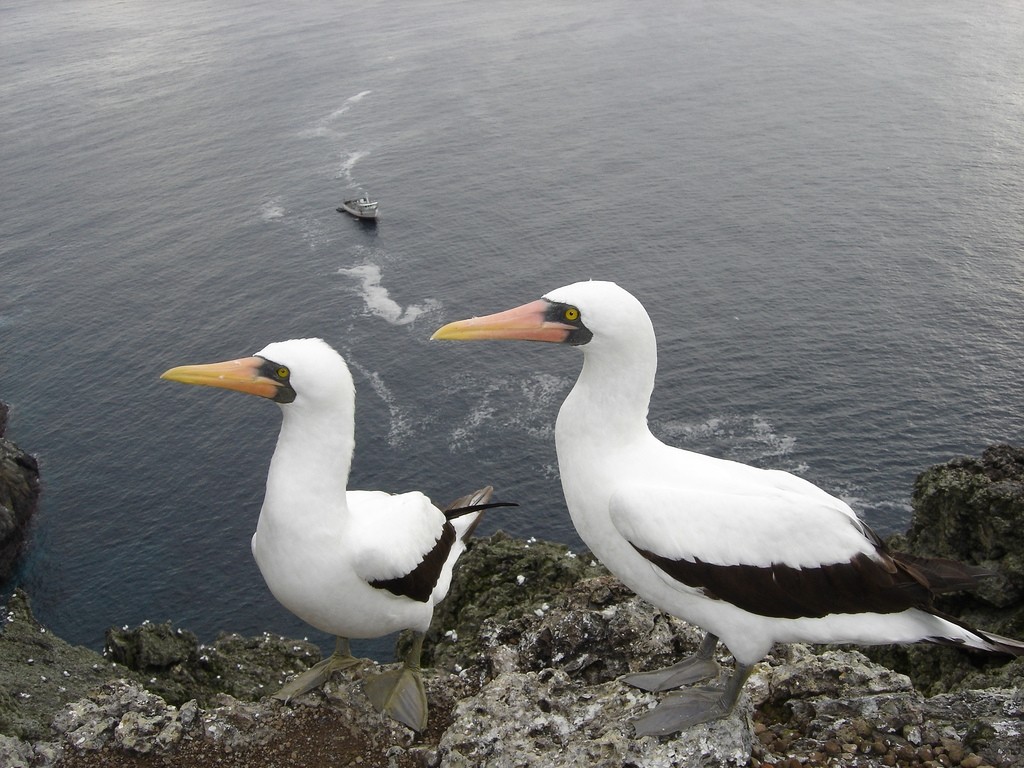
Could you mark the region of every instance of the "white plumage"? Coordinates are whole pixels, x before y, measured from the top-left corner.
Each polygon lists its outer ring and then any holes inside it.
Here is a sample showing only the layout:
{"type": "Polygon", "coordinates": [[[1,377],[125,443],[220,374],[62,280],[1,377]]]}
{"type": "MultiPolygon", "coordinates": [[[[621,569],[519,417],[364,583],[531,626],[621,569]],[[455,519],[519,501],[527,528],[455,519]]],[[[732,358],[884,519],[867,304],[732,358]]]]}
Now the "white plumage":
{"type": "Polygon", "coordinates": [[[931,592],[961,587],[978,575],[960,564],[903,560],[889,552],[845,503],[797,476],[705,456],[666,445],[651,433],[646,419],[657,367],[655,333],[648,314],[636,298],[612,282],[589,281],[558,288],[540,300],[496,314],[448,324],[432,338],[462,340],[495,338],[559,342],[580,346],[585,357],[581,374],[558,414],[555,435],[560,474],[567,507],[579,535],[603,563],[629,587],[661,609],[703,627],[710,634],[699,654],[666,670],[625,677],[626,682],[651,690],[662,690],[714,676],[717,670],[711,655],[718,638],[725,643],[737,661],[737,673],[720,690],[692,689],[669,699],[635,724],[639,733],[664,734],[729,713],[751,668],[776,642],[861,643],[951,642],[986,651],[1021,654],[1023,644],[974,630],[935,614],[930,608],[931,592]]]}
{"type": "MultiPolygon", "coordinates": [[[[312,626],[339,637],[337,653],[285,687],[279,695],[287,699],[321,684],[334,670],[356,665],[348,650],[348,638],[372,638],[409,628],[420,634],[405,669],[373,678],[366,687],[373,704],[419,731],[426,725],[426,703],[418,673],[420,645],[436,604],[448,593],[453,567],[482,511],[448,517],[419,491],[393,495],[379,491],[348,491],[347,484],[354,447],[355,389],[349,369],[339,354],[321,339],[300,339],[270,344],[252,357],[215,364],[174,368],[163,375],[167,379],[236,390],[277,400],[282,410],[282,425],[267,477],[265,498],[252,542],[252,552],[267,586],[282,605],[312,626]]],[[[485,508],[492,489],[486,488],[456,502],[459,508],[485,508]]]]}

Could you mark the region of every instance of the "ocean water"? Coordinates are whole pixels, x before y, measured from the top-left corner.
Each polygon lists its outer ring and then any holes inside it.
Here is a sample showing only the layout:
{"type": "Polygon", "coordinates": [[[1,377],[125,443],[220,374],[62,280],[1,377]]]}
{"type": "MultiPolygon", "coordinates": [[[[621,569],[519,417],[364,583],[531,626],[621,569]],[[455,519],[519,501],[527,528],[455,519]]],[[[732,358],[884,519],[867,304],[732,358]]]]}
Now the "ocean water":
{"type": "MultiPolygon", "coordinates": [[[[349,4],[77,0],[57,4],[13,0],[0,9],[0,396],[13,406],[8,436],[39,457],[45,488],[29,552],[15,581],[29,591],[40,619],[70,641],[99,648],[107,626],[169,620],[210,640],[220,631],[275,632],[327,641],[275,604],[248,552],[280,417],[274,405],[238,395],[178,386],[157,379],[168,366],[246,356],[273,340],[320,335],[346,354],[356,377],[358,405],[353,487],[425,491],[441,503],[488,482],[521,507],[493,512],[483,528],[580,545],[562,503],[553,445],[553,419],[581,364],[579,351],[536,345],[430,343],[429,334],[444,321],[509,308],[576,279],[615,279],[644,301],[659,333],[660,373],[649,418],[657,435],[689,449],[796,472],[846,499],[881,533],[905,529],[913,478],[930,464],[1024,438],[1024,321],[1024,7],[1014,2],[695,2],[403,0],[349,4]],[[334,212],[341,198],[360,190],[381,199],[381,220],[375,229],[334,212]]],[[[389,641],[356,648],[387,658],[389,641]]]]}

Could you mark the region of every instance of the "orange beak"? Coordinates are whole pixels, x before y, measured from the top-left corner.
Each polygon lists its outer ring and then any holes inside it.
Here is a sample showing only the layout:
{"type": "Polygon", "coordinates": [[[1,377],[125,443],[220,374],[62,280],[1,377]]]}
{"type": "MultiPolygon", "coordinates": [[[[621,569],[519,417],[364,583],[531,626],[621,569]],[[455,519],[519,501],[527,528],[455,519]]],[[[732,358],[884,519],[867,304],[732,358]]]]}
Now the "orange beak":
{"type": "Polygon", "coordinates": [[[262,357],[249,357],[240,359],[204,365],[190,365],[175,367],[163,373],[160,378],[186,384],[216,387],[272,399],[276,396],[280,387],[280,383],[262,374],[262,369],[266,362],[262,357]]]}
{"type": "Polygon", "coordinates": [[[571,325],[547,319],[550,303],[544,300],[538,300],[521,306],[491,315],[452,322],[435,331],[430,339],[455,340],[508,339],[515,340],[527,340],[559,343],[566,340],[575,327],[571,325]]]}

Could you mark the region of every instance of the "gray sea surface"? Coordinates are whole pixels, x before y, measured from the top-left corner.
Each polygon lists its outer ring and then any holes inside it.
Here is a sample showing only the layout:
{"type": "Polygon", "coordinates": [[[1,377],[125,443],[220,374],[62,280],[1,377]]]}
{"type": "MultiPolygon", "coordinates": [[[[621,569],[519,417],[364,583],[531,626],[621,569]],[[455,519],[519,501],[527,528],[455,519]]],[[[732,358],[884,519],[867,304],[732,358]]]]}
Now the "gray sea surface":
{"type": "MultiPolygon", "coordinates": [[[[240,395],[175,386],[157,379],[171,365],[241,357],[283,338],[320,335],[344,353],[353,368],[359,397],[352,487],[424,491],[441,503],[488,482],[520,508],[494,511],[482,530],[553,539],[581,548],[562,502],[553,443],[553,420],[582,363],[578,351],[541,345],[444,344],[427,340],[442,322],[511,307],[580,278],[614,279],[642,299],[658,330],[660,371],[649,420],[662,439],[689,449],[798,473],[846,499],[882,534],[906,528],[913,478],[930,464],[1024,438],[1024,6],[1017,2],[763,2],[378,0],[306,3],[86,0],[55,3],[9,0],[0,10],[0,394],[12,407],[8,436],[40,458],[45,490],[29,550],[17,577],[45,625],[72,641],[99,649],[107,626],[169,620],[211,640],[220,630],[323,638],[274,602],[248,551],[279,422],[276,406],[240,395]],[[362,190],[381,200],[381,222],[373,229],[335,211],[342,198],[362,190]]],[[[389,639],[355,649],[388,658],[389,639]]]]}

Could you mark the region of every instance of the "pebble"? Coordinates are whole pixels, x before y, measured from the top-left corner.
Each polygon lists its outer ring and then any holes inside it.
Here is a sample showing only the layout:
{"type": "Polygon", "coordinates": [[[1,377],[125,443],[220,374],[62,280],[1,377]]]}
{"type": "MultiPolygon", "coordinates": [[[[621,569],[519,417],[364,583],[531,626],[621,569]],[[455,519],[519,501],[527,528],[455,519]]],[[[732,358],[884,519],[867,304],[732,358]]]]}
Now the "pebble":
{"type": "Polygon", "coordinates": [[[898,760],[905,763],[914,760],[916,757],[916,752],[910,745],[900,745],[895,752],[898,760]]]}
{"type": "Polygon", "coordinates": [[[963,747],[959,742],[949,739],[944,739],[942,742],[944,748],[945,748],[952,765],[961,765],[965,755],[965,751],[963,747]]]}

